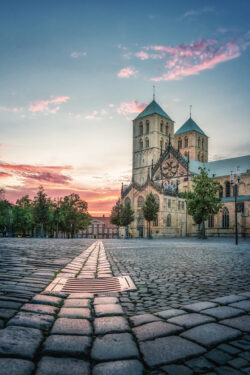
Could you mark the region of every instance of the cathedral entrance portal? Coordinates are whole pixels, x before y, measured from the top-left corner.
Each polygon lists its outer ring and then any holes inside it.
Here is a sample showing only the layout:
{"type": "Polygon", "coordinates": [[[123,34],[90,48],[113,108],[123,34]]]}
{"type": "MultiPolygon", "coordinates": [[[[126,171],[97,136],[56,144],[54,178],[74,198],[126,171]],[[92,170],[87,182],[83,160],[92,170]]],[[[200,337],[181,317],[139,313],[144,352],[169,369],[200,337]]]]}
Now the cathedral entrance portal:
{"type": "Polygon", "coordinates": [[[139,226],[138,229],[139,234],[139,238],[143,238],[143,226],[139,226]]]}
{"type": "Polygon", "coordinates": [[[139,234],[139,238],[143,238],[144,226],[144,219],[142,216],[138,217],[137,226],[137,227],[139,234]]]}

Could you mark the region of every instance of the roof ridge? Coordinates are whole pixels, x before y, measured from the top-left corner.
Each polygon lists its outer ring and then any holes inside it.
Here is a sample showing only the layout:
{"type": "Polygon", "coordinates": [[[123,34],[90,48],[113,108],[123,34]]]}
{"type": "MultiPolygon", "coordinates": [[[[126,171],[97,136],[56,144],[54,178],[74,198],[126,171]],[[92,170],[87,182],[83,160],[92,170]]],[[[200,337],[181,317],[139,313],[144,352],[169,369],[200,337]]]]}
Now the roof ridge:
{"type": "Polygon", "coordinates": [[[172,121],[168,114],[164,111],[158,103],[157,103],[154,98],[146,107],[142,112],[138,114],[138,116],[134,119],[137,120],[153,114],[157,114],[167,119],[172,121]]]}

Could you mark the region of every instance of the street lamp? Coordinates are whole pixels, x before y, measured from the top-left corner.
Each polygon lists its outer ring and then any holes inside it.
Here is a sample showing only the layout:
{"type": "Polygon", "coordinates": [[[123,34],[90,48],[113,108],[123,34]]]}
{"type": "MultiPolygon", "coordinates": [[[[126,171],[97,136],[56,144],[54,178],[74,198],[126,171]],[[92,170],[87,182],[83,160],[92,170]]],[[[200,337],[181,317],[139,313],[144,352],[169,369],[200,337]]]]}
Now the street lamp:
{"type": "Polygon", "coordinates": [[[236,170],[236,174],[235,176],[232,170],[231,173],[230,182],[233,187],[235,202],[235,244],[238,245],[238,231],[237,214],[237,202],[238,188],[240,181],[240,168],[241,167],[237,166],[236,170]]]}

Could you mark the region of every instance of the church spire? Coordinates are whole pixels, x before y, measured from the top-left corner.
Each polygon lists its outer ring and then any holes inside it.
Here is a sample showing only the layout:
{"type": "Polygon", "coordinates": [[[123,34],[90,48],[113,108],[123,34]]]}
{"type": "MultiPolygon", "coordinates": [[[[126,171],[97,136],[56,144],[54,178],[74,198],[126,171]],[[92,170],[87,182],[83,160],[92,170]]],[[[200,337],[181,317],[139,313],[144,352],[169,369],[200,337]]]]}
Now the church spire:
{"type": "Polygon", "coordinates": [[[189,105],[190,109],[190,119],[191,117],[192,105],[189,105]]]}

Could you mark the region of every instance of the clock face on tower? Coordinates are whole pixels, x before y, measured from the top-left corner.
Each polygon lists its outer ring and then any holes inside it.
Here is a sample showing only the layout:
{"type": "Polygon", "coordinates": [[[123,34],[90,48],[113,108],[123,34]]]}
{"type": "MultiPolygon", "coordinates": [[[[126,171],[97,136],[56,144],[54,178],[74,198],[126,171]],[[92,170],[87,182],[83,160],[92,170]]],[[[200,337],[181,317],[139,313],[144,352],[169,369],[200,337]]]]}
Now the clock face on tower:
{"type": "Polygon", "coordinates": [[[178,166],[177,162],[173,161],[169,161],[165,160],[162,164],[162,173],[164,177],[171,177],[175,176],[178,170],[178,166]]]}

